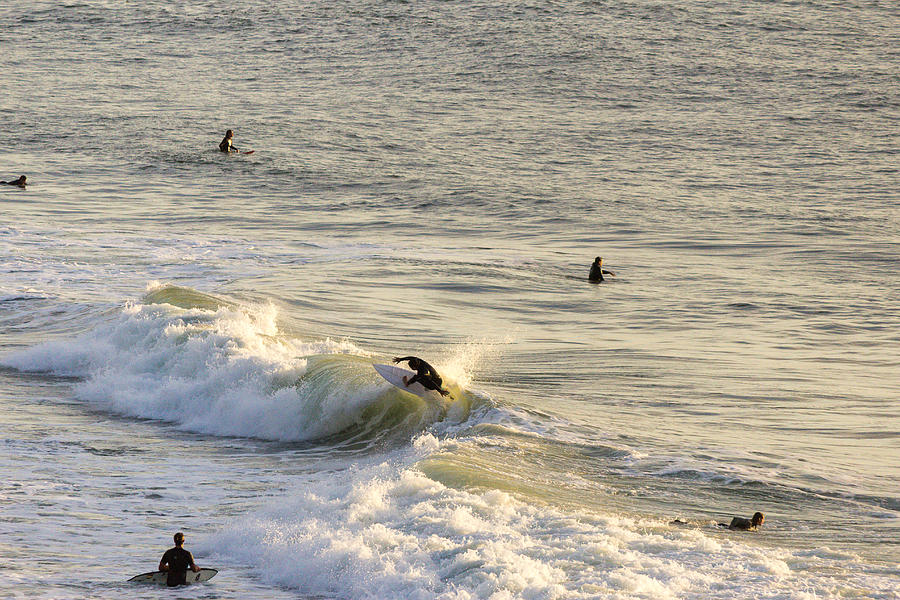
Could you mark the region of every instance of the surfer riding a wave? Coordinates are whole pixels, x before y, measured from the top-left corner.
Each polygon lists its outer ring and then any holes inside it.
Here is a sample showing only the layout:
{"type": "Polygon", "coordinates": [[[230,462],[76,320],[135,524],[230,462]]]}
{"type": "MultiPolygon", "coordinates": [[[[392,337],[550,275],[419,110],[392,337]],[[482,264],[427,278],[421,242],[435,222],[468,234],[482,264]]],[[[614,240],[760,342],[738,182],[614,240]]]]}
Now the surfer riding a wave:
{"type": "Polygon", "coordinates": [[[397,363],[407,361],[410,368],[417,372],[411,379],[404,375],[402,379],[405,386],[407,387],[417,382],[427,389],[437,391],[443,396],[448,396],[449,392],[442,387],[443,381],[441,377],[431,365],[422,359],[412,356],[405,357],[394,357],[392,362],[397,363]]]}

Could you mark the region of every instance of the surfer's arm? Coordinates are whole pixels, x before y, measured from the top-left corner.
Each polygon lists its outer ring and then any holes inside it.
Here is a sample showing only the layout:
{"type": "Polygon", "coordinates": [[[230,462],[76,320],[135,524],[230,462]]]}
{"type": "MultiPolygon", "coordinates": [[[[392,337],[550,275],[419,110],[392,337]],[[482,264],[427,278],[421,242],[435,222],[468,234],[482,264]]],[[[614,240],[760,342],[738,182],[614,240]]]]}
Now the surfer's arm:
{"type": "Polygon", "coordinates": [[[610,271],[604,270],[601,271],[603,272],[601,273],[610,275],[615,276],[615,273],[610,271]]]}
{"type": "Polygon", "coordinates": [[[196,565],[193,557],[191,553],[189,551],[188,554],[190,558],[190,567],[193,572],[199,572],[200,568],[196,565]]]}
{"type": "Polygon", "coordinates": [[[406,356],[408,357],[394,357],[393,360],[394,363],[398,363],[406,361],[416,357],[410,356],[406,356]]]}

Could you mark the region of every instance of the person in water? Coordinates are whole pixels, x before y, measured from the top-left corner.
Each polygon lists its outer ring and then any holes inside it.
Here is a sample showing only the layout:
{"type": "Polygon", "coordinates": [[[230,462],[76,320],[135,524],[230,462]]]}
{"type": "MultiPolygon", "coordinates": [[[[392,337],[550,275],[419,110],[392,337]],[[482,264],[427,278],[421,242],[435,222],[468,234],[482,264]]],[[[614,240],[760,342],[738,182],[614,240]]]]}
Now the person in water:
{"type": "Polygon", "coordinates": [[[232,145],[233,131],[229,129],[226,132],[225,136],[219,146],[220,151],[224,153],[236,153],[240,151],[232,145]]]}
{"type": "Polygon", "coordinates": [[[448,396],[449,392],[442,388],[442,379],[435,369],[427,362],[419,358],[412,356],[406,357],[394,357],[392,362],[397,363],[407,361],[409,366],[412,370],[416,371],[416,375],[408,379],[405,375],[403,378],[404,385],[407,387],[416,382],[421,383],[426,389],[438,391],[443,396],[448,396]]]}
{"type": "Polygon", "coordinates": [[[601,268],[602,264],[602,257],[597,256],[595,259],[590,268],[589,279],[590,282],[598,283],[604,281],[604,273],[615,277],[615,273],[601,268]]]}
{"type": "Polygon", "coordinates": [[[167,585],[171,587],[186,584],[186,572],[189,567],[194,573],[201,570],[195,563],[192,554],[183,548],[184,536],[183,532],[179,532],[174,535],[175,547],[168,550],[163,555],[159,565],[159,571],[167,572],[167,585]]]}
{"type": "Polygon", "coordinates": [[[26,175],[21,175],[18,179],[9,181],[0,182],[2,184],[14,185],[22,188],[26,188],[26,175]]]}
{"type": "Polygon", "coordinates": [[[720,523],[717,525],[720,527],[726,527],[731,530],[755,531],[764,523],[764,515],[760,512],[755,512],[751,519],[748,519],[734,516],[730,524],[720,523]]]}

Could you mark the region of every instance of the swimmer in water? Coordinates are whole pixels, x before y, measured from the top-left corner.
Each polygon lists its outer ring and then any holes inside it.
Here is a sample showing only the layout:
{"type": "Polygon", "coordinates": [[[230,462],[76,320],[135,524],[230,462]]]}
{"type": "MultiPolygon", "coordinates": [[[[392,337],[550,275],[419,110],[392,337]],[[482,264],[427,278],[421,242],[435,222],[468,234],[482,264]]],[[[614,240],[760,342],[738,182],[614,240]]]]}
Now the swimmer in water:
{"type": "Polygon", "coordinates": [[[406,357],[394,357],[392,362],[397,363],[407,361],[411,369],[416,371],[416,375],[408,379],[405,375],[403,378],[404,385],[408,387],[413,383],[418,382],[422,384],[426,389],[438,391],[442,396],[448,396],[449,392],[442,388],[442,379],[433,367],[422,359],[411,356],[406,357]]]}
{"type": "Polygon", "coordinates": [[[615,277],[615,273],[601,268],[602,264],[602,258],[597,256],[590,268],[589,279],[590,282],[597,283],[604,281],[604,273],[615,277]]]}
{"type": "Polygon", "coordinates": [[[718,526],[732,530],[751,531],[755,531],[764,523],[764,515],[760,512],[755,512],[751,519],[748,519],[740,517],[734,517],[730,524],[719,523],[718,526]]]}
{"type": "Polygon", "coordinates": [[[26,176],[22,175],[16,180],[6,181],[0,182],[0,184],[4,184],[13,185],[17,186],[21,188],[26,188],[26,176]]]}
{"type": "Polygon", "coordinates": [[[220,151],[224,153],[235,153],[239,152],[237,148],[232,145],[233,131],[229,129],[226,132],[225,136],[219,146],[220,151]]]}

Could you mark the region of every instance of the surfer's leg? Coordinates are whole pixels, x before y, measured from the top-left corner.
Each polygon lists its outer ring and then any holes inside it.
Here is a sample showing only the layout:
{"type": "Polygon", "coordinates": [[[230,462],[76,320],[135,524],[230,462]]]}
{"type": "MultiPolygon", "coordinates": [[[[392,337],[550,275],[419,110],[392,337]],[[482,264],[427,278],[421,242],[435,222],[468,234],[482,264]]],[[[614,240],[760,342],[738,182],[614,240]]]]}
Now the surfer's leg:
{"type": "Polygon", "coordinates": [[[443,395],[445,395],[445,390],[442,389],[442,380],[439,378],[436,379],[432,377],[422,377],[419,381],[426,389],[431,390],[437,391],[443,395]]]}

